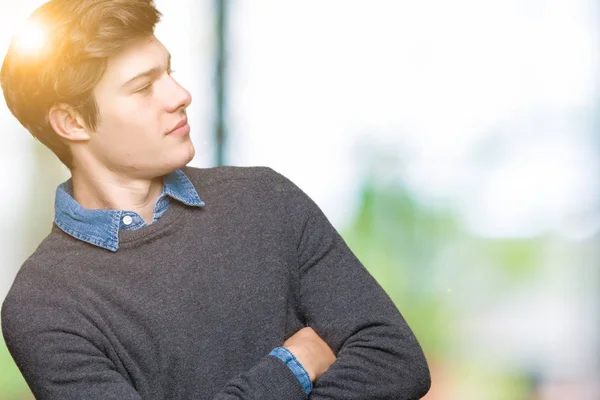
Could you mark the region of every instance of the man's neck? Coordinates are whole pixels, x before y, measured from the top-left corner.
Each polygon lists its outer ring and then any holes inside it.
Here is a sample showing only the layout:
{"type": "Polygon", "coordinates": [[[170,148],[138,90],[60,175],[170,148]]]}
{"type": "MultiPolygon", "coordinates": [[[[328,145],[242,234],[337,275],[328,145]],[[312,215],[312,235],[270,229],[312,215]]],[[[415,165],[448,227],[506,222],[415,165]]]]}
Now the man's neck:
{"type": "Polygon", "coordinates": [[[162,190],[163,184],[162,177],[150,179],[136,179],[112,173],[98,174],[91,174],[74,168],[72,175],[73,197],[81,206],[87,209],[108,209],[133,211],[139,214],[148,224],[152,223],[154,212],[154,206],[162,190]]]}

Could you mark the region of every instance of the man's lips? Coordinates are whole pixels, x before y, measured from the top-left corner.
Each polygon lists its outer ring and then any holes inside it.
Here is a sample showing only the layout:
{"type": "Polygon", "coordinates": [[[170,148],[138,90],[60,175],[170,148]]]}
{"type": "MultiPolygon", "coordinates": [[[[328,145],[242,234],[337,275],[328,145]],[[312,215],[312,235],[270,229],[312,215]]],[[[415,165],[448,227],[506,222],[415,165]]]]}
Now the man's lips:
{"type": "Polygon", "coordinates": [[[182,120],[170,130],[167,133],[167,135],[176,135],[174,136],[180,135],[184,135],[188,134],[190,129],[187,118],[185,118],[182,120]]]}

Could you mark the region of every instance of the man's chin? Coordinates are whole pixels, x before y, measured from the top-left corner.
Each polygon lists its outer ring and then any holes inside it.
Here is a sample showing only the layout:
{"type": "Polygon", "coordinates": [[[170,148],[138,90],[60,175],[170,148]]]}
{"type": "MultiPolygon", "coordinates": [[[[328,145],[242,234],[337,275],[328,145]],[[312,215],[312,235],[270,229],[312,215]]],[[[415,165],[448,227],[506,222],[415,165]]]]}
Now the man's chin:
{"type": "Polygon", "coordinates": [[[180,159],[175,162],[174,162],[172,166],[169,167],[170,171],[166,172],[167,174],[172,172],[185,166],[192,161],[195,155],[195,148],[191,142],[190,142],[188,147],[185,152],[182,152],[180,159]]]}
{"type": "Polygon", "coordinates": [[[188,149],[188,153],[186,158],[185,156],[185,162],[179,167],[177,169],[182,167],[186,165],[193,160],[193,159],[195,155],[195,149],[194,145],[190,141],[188,149]]]}

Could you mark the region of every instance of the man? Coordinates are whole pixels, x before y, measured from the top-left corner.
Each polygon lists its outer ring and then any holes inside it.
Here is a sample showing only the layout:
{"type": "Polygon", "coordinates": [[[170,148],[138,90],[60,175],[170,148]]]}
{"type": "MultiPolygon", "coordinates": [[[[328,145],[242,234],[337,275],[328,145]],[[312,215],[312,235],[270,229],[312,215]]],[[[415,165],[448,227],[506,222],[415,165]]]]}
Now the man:
{"type": "Polygon", "coordinates": [[[4,61],[0,77],[6,103],[17,119],[70,169],[72,178],[57,188],[55,222],[51,232],[20,270],[2,307],[2,327],[7,346],[37,399],[414,399],[425,395],[430,383],[426,362],[418,343],[390,299],[357,260],[317,206],[298,187],[271,169],[226,167],[201,169],[184,167],[195,156],[185,112],[191,101],[190,94],[171,77],[170,54],[152,33],[160,15],[150,0],[53,0],[36,10],[29,20],[48,30],[47,43],[39,52],[26,52],[13,42],[4,61]]]}

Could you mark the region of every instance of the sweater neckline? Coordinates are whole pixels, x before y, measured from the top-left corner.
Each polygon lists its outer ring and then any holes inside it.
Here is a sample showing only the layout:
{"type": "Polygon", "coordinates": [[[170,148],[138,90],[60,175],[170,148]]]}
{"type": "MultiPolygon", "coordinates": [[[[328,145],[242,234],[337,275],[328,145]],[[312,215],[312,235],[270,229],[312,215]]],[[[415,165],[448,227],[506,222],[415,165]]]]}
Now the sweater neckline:
{"type": "Polygon", "coordinates": [[[119,233],[119,249],[117,253],[121,250],[140,240],[159,234],[163,233],[167,231],[177,224],[182,218],[185,213],[188,209],[193,210],[200,211],[204,208],[198,208],[187,206],[174,200],[165,213],[158,220],[151,224],[136,230],[121,230],[119,233]]]}

